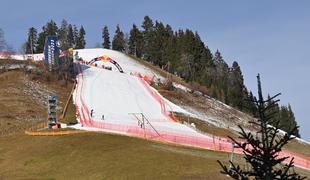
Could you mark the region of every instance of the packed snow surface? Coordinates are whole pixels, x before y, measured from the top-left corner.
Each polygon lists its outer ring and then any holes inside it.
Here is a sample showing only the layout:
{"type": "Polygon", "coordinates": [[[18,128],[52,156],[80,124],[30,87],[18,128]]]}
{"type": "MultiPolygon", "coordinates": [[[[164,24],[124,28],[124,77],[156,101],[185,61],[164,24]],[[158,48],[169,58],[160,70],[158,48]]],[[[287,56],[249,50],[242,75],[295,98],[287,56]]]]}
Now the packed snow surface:
{"type": "MultiPolygon", "coordinates": [[[[141,117],[139,113],[142,113],[156,130],[160,132],[168,132],[192,135],[202,137],[203,135],[197,132],[192,128],[174,121],[165,114],[162,109],[162,104],[158,102],[150,92],[149,88],[152,92],[157,94],[164,102],[166,110],[169,111],[188,113],[187,111],[163,98],[158,92],[147,84],[143,83],[143,80],[135,75],[136,73],[147,74],[152,74],[158,77],[155,73],[134,61],[129,57],[121,53],[115,51],[103,49],[87,49],[83,50],[77,50],[78,54],[84,61],[88,62],[97,57],[107,55],[118,63],[123,69],[125,73],[120,73],[111,63],[105,62],[96,62],[97,67],[86,65],[81,65],[83,70],[83,86],[80,92],[76,92],[82,96],[89,111],[91,112],[93,121],[115,124],[133,126],[138,126],[138,120],[133,114],[134,112],[140,121],[141,117]],[[110,65],[112,67],[112,71],[101,68],[102,64],[106,66],[110,65]]],[[[147,123],[146,124],[146,128],[152,128],[147,123]]]]}

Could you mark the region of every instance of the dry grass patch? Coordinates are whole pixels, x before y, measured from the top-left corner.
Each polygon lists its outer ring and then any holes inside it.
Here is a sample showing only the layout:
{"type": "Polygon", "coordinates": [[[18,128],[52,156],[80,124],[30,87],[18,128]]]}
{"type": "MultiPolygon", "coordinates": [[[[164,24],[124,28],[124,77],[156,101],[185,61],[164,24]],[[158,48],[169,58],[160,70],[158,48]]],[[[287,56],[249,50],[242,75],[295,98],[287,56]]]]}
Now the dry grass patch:
{"type": "Polygon", "coordinates": [[[17,133],[22,133],[26,129],[30,127],[35,125],[37,122],[45,120],[47,116],[47,109],[46,105],[47,95],[52,94],[57,95],[58,99],[58,106],[60,107],[58,110],[58,115],[60,116],[64,105],[71,90],[72,85],[71,81],[67,86],[63,86],[63,82],[57,81],[46,82],[43,77],[40,77],[40,74],[32,73],[26,73],[22,70],[15,70],[11,71],[0,73],[0,119],[0,135],[7,135],[17,133]]]}

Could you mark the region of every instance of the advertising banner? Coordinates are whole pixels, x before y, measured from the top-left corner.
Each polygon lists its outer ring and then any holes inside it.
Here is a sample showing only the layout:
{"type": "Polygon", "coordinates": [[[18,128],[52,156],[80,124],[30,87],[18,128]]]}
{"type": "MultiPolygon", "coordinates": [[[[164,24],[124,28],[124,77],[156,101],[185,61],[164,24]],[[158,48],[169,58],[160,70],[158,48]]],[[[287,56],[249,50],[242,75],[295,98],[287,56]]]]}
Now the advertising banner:
{"type": "Polygon", "coordinates": [[[44,52],[44,57],[45,63],[47,66],[49,71],[51,71],[58,67],[58,60],[60,53],[60,47],[57,36],[47,36],[45,41],[44,52]]]}

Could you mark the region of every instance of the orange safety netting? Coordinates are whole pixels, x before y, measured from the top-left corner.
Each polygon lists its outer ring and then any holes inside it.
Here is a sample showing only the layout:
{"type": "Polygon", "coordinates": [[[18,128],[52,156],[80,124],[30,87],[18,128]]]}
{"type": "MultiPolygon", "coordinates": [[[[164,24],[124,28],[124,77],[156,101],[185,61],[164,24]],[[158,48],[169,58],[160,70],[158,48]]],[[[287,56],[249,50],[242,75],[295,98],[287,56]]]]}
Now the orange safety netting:
{"type": "MultiPolygon", "coordinates": [[[[141,128],[140,126],[117,124],[96,121],[92,120],[88,109],[83,99],[82,93],[83,87],[83,73],[80,67],[80,74],[78,78],[77,89],[80,93],[79,98],[76,92],[75,103],[78,97],[82,103],[79,107],[76,103],[76,113],[79,119],[82,126],[86,127],[102,129],[107,132],[111,132],[131,136],[148,139],[149,140],[172,143],[189,146],[212,150],[217,151],[228,152],[232,152],[232,143],[225,138],[213,137],[201,137],[165,131],[160,131],[160,135],[152,129],[146,128],[141,128]]],[[[306,169],[310,169],[310,158],[305,156],[287,151],[282,151],[279,155],[279,157],[286,157],[284,156],[294,157],[294,163],[295,165],[306,169]]],[[[164,100],[157,93],[152,90],[146,82],[144,82],[143,78],[139,78],[151,95],[161,104],[162,113],[166,115],[171,118],[170,113],[167,113],[164,100]]],[[[243,150],[238,148],[233,151],[238,154],[242,154],[243,150]]],[[[285,162],[289,162],[288,158],[285,162]]]]}

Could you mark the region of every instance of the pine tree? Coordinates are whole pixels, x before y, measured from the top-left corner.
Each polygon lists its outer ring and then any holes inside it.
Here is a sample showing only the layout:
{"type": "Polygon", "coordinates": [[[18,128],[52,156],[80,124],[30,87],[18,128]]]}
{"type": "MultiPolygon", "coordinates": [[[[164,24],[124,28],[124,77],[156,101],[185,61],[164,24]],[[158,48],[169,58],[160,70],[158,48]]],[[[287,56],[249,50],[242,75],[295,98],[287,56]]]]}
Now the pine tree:
{"type": "MultiPolygon", "coordinates": [[[[244,105],[248,113],[252,114],[253,116],[253,117],[257,118],[258,116],[258,110],[254,102],[257,101],[256,97],[255,97],[251,91],[250,91],[247,96],[248,97],[244,100],[244,104],[246,105],[244,105]]],[[[267,98],[270,99],[270,97],[267,98]]]]}
{"type": "Polygon", "coordinates": [[[117,24],[115,33],[112,43],[112,49],[114,50],[121,51],[121,52],[125,50],[125,45],[124,34],[120,29],[119,24],[118,26],[117,24]]]}
{"type": "Polygon", "coordinates": [[[36,49],[36,53],[42,53],[44,50],[45,40],[48,35],[57,35],[58,29],[57,24],[52,20],[50,21],[46,24],[46,25],[42,27],[42,32],[39,33],[38,38],[36,49]]]}
{"type": "Polygon", "coordinates": [[[133,24],[133,26],[131,30],[130,31],[130,35],[128,44],[129,46],[129,53],[136,56],[137,57],[141,57],[142,50],[142,46],[143,40],[142,34],[139,30],[135,24],[133,24]]]}
{"type": "Polygon", "coordinates": [[[240,134],[240,138],[244,140],[243,142],[240,142],[230,137],[230,138],[234,143],[237,148],[241,148],[243,150],[244,158],[251,166],[250,170],[241,169],[239,165],[237,165],[230,161],[231,168],[229,168],[218,161],[222,169],[221,173],[229,175],[232,178],[237,180],[256,179],[261,179],[268,180],[279,179],[283,180],[294,179],[298,180],[301,179],[305,179],[305,177],[302,177],[296,173],[290,171],[294,166],[294,162],[293,164],[294,156],[289,163],[282,166],[281,164],[290,157],[279,157],[279,153],[281,152],[283,147],[291,140],[295,138],[292,135],[298,127],[296,126],[294,127],[287,133],[284,136],[279,134],[279,128],[277,122],[275,128],[268,125],[272,123],[272,118],[273,114],[267,113],[273,105],[279,101],[279,100],[274,101],[268,105],[266,104],[276,98],[279,94],[273,97],[266,100],[263,99],[262,91],[261,86],[260,77],[258,74],[257,78],[258,82],[258,101],[254,102],[258,110],[259,117],[257,121],[250,122],[260,128],[255,137],[251,132],[246,132],[240,125],[239,127],[241,130],[240,134]]]}
{"type": "Polygon", "coordinates": [[[193,66],[192,64],[194,60],[192,59],[194,59],[193,55],[187,53],[183,53],[181,56],[181,57],[179,61],[179,65],[176,69],[178,73],[179,71],[180,76],[186,80],[187,81],[188,81],[193,73],[192,70],[192,66],[193,66]]]}
{"type": "Polygon", "coordinates": [[[66,50],[69,49],[70,45],[69,47],[68,37],[69,29],[67,21],[64,18],[61,23],[61,26],[58,32],[58,34],[60,46],[62,50],[66,50]]]}
{"type": "Polygon", "coordinates": [[[130,36],[129,33],[125,32],[127,33],[124,33],[124,51],[123,52],[127,54],[129,53],[129,40],[130,36]]]}
{"type": "Polygon", "coordinates": [[[161,67],[166,64],[163,61],[163,56],[165,45],[165,33],[166,33],[164,24],[161,22],[156,21],[154,31],[149,42],[148,52],[151,57],[150,59],[154,64],[159,66],[161,67]]]}
{"type": "Polygon", "coordinates": [[[144,19],[142,26],[143,30],[143,49],[142,58],[150,62],[151,58],[150,52],[152,47],[152,43],[154,39],[154,25],[152,20],[149,16],[145,16],[144,19]]]}
{"type": "MultiPolygon", "coordinates": [[[[288,104],[288,112],[289,116],[288,114],[290,121],[290,126],[289,130],[293,128],[295,126],[297,126],[297,124],[294,113],[290,104],[288,104]]],[[[297,129],[294,133],[294,134],[296,137],[300,137],[299,130],[297,129]]]]}
{"type": "Polygon", "coordinates": [[[73,28],[71,24],[69,24],[68,27],[68,33],[67,37],[68,41],[68,46],[69,48],[73,48],[75,44],[75,40],[73,30],[73,28]]]}
{"type": "Polygon", "coordinates": [[[109,34],[108,27],[106,26],[105,25],[102,32],[103,44],[102,42],[103,48],[108,49],[112,48],[111,47],[111,44],[109,34]]]}
{"type": "MultiPolygon", "coordinates": [[[[297,126],[297,125],[294,114],[291,108],[290,104],[287,106],[282,105],[279,110],[279,115],[278,113],[279,119],[279,128],[284,131],[286,132],[290,131],[293,127],[297,126]]],[[[298,129],[292,134],[298,137],[300,137],[298,129]]],[[[272,125],[274,125],[273,123],[272,125]]]]}
{"type": "MultiPolygon", "coordinates": [[[[274,106],[267,112],[275,115],[271,118],[272,120],[272,124],[269,125],[275,126],[278,124],[275,124],[279,122],[279,128],[284,131],[288,132],[289,131],[294,127],[297,126],[297,123],[295,119],[295,116],[289,103],[288,106],[284,106],[284,105],[279,106],[279,104],[274,102],[275,101],[271,101],[267,103],[267,105],[272,104],[274,104],[274,106]]],[[[298,137],[300,137],[299,131],[298,129],[292,134],[298,137]]],[[[268,97],[269,98],[270,98],[269,94],[268,97]]]]}
{"type": "Polygon", "coordinates": [[[79,49],[84,49],[86,44],[85,37],[86,32],[85,31],[83,26],[81,26],[79,31],[76,43],[76,48],[79,49]]]}
{"type": "Polygon", "coordinates": [[[229,101],[230,101],[232,106],[235,107],[236,107],[240,110],[243,110],[244,106],[243,104],[246,94],[245,90],[244,81],[240,66],[239,65],[235,60],[230,71],[230,81],[228,93],[229,93],[229,101]]]}
{"type": "Polygon", "coordinates": [[[227,63],[224,60],[219,50],[218,49],[215,53],[213,60],[213,62],[215,66],[215,72],[214,77],[216,85],[224,95],[224,97],[220,97],[219,100],[228,104],[229,104],[230,100],[228,96],[227,97],[228,92],[228,88],[229,86],[228,82],[229,72],[229,67],[227,63]]]}
{"type": "Polygon", "coordinates": [[[36,48],[36,53],[42,53],[44,51],[44,47],[45,43],[46,33],[43,31],[39,33],[38,38],[37,44],[35,50],[36,48]]]}
{"type": "Polygon", "coordinates": [[[37,31],[34,27],[30,27],[32,28],[29,28],[28,32],[28,36],[26,44],[26,52],[24,53],[31,54],[36,52],[36,46],[38,39],[37,35],[37,31]]]}
{"type": "Polygon", "coordinates": [[[52,20],[46,24],[43,28],[43,30],[46,34],[47,35],[57,35],[58,29],[57,24],[52,20]]]}
{"type": "MultiPolygon", "coordinates": [[[[178,59],[180,59],[177,47],[177,37],[172,33],[169,38],[166,39],[166,43],[165,48],[163,54],[164,61],[166,65],[165,66],[165,70],[171,73],[174,73],[175,70],[178,65],[178,59]]],[[[167,31],[168,33],[169,31],[166,27],[167,31]]]]}
{"type": "Polygon", "coordinates": [[[77,48],[77,44],[79,40],[79,33],[78,29],[76,25],[73,25],[73,30],[74,44],[74,48],[77,48]]]}

